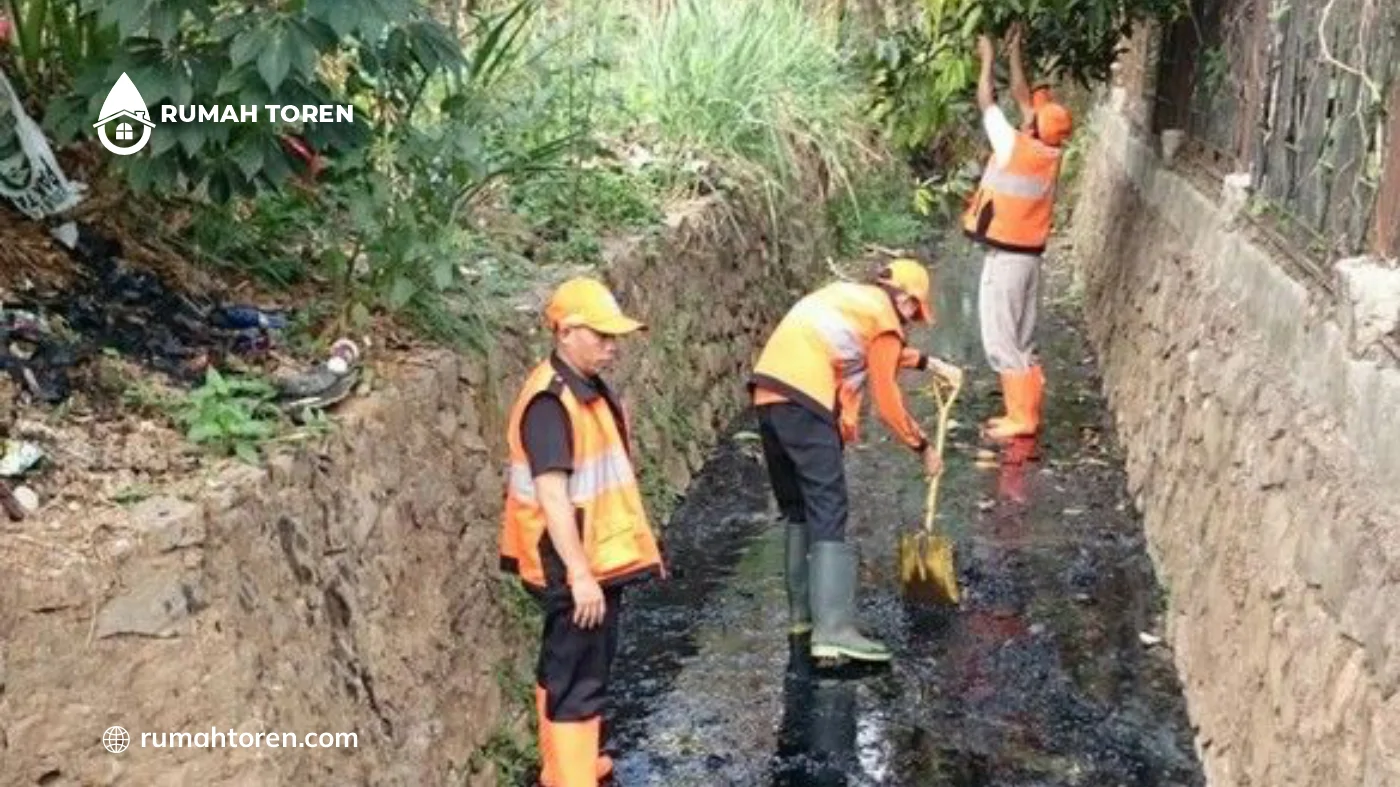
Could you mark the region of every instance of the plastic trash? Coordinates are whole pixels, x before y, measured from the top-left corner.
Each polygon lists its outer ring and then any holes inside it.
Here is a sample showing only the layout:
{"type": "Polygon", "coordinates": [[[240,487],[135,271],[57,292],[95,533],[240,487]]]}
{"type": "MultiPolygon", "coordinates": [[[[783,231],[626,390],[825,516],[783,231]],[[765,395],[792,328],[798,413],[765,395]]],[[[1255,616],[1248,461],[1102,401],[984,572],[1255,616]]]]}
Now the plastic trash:
{"type": "Polygon", "coordinates": [[[40,128],[26,113],[16,91],[0,69],[0,193],[22,213],[35,221],[62,213],[80,204],[86,185],[72,181],[65,176],[40,128]]]}
{"type": "Polygon", "coordinates": [[[215,314],[215,321],[218,327],[230,330],[260,329],[265,330],[281,330],[287,328],[287,319],[285,315],[276,312],[266,311],[250,305],[232,305],[223,307],[215,314]]]}
{"type": "Polygon", "coordinates": [[[0,476],[9,477],[19,476],[34,466],[45,454],[36,444],[25,441],[11,440],[5,440],[4,458],[0,458],[0,476]]]}
{"type": "Polygon", "coordinates": [[[32,514],[38,510],[40,501],[36,492],[26,486],[16,486],[13,491],[13,497],[20,507],[28,514],[32,514]]]}
{"type": "Polygon", "coordinates": [[[359,360],[359,348],[352,340],[341,338],[332,345],[329,358],[326,362],[326,366],[329,370],[338,375],[344,375],[359,360]]]}

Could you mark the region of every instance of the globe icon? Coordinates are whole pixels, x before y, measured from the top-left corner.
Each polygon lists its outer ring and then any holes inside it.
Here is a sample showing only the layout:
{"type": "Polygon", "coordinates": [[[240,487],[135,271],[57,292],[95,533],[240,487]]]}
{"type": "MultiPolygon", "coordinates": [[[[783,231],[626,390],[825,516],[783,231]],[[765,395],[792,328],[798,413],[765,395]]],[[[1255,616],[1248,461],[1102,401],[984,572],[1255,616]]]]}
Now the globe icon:
{"type": "Polygon", "coordinates": [[[130,737],[127,731],[123,728],[119,726],[113,726],[105,730],[102,737],[102,741],[105,748],[110,752],[116,754],[124,752],[128,747],[130,743],[130,737]]]}

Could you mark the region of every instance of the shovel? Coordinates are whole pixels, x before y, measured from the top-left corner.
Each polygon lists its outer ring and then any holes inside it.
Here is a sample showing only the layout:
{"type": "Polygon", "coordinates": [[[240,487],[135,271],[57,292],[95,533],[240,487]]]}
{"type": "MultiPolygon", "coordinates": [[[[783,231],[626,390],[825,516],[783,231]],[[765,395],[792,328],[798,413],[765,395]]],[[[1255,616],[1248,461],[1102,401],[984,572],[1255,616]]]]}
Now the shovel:
{"type": "MultiPolygon", "coordinates": [[[[902,584],[907,597],[931,599],[936,603],[957,605],[960,597],[954,560],[952,541],[933,527],[941,472],[929,481],[922,527],[916,532],[903,534],[900,540],[898,557],[902,584]]],[[[939,415],[935,447],[940,457],[942,456],[950,412],[960,387],[936,377],[931,387],[939,408],[939,415]],[[943,390],[945,386],[949,389],[946,397],[943,390]]]]}

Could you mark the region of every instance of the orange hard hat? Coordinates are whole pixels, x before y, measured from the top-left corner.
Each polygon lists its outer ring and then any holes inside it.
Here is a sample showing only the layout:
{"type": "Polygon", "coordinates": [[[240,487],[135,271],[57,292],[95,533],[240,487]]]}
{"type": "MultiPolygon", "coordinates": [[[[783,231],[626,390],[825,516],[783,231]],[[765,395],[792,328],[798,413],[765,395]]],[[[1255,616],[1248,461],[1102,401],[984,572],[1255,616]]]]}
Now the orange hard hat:
{"type": "Polygon", "coordinates": [[[918,306],[917,319],[928,323],[931,319],[930,292],[930,277],[925,267],[916,260],[908,258],[900,258],[892,261],[886,269],[884,278],[901,291],[915,299],[918,306]]]}
{"type": "Polygon", "coordinates": [[[1059,146],[1070,136],[1073,130],[1073,122],[1071,114],[1067,108],[1047,96],[1038,101],[1034,109],[1035,128],[1038,138],[1047,144],[1053,146],[1059,146]]]}
{"type": "Polygon", "coordinates": [[[646,327],[644,324],[625,315],[610,290],[598,280],[587,277],[577,277],[564,282],[554,292],[545,309],[545,317],[551,329],[584,326],[604,335],[616,335],[627,334],[646,327]]]}

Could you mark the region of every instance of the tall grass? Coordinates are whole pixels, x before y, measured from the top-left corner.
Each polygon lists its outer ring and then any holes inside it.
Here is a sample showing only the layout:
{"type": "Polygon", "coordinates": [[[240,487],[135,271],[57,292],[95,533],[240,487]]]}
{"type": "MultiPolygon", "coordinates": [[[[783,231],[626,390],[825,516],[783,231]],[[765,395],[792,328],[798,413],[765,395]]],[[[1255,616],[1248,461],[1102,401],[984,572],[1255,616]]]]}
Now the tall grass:
{"type": "Polygon", "coordinates": [[[803,9],[800,0],[677,0],[667,11],[657,12],[654,2],[638,3],[631,17],[635,27],[624,52],[619,52],[612,75],[634,120],[667,142],[684,149],[723,159],[730,165],[750,165],[774,185],[789,183],[803,164],[818,159],[835,178],[843,182],[852,160],[863,153],[862,138],[866,126],[861,114],[863,85],[842,59],[834,31],[803,9]]]}

